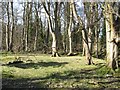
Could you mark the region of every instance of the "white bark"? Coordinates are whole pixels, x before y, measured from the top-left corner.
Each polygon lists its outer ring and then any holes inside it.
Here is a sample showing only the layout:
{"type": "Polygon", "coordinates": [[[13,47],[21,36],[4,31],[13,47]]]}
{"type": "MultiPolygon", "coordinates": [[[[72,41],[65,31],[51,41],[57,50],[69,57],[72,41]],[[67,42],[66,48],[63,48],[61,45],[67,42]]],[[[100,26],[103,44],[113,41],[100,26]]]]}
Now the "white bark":
{"type": "Polygon", "coordinates": [[[70,3],[70,20],[68,30],[69,42],[69,53],[67,54],[72,54],[72,35],[71,37],[72,33],[71,31],[72,23],[72,5],[71,4],[73,3],[70,3]]]}
{"type": "Polygon", "coordinates": [[[110,37],[111,31],[110,33],[111,28],[110,30],[109,18],[109,14],[106,14],[106,19],[108,20],[105,20],[106,26],[106,52],[107,60],[111,59],[110,58],[109,55],[110,57],[110,37]]]}
{"type": "Polygon", "coordinates": [[[88,38],[88,43],[91,54],[92,52],[92,30],[89,26],[88,38]]]}

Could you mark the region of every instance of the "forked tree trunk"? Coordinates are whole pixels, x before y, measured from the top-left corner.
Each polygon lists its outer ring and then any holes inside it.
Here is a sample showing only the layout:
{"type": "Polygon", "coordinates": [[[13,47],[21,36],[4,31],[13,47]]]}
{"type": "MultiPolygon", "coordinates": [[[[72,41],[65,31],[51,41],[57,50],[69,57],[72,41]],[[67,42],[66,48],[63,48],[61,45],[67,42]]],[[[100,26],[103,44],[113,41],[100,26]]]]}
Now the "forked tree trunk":
{"type": "Polygon", "coordinates": [[[49,29],[52,36],[52,57],[58,57],[59,55],[57,50],[57,39],[56,39],[56,34],[55,31],[53,30],[53,27],[52,27],[52,21],[51,22],[50,13],[49,12],[50,12],[50,6],[48,6],[48,10],[47,10],[47,8],[46,8],[45,4],[43,3],[43,6],[45,10],[45,12],[48,20],[48,24],[49,24],[49,29]],[[49,10],[49,11],[48,11],[49,10]]]}
{"type": "Polygon", "coordinates": [[[87,32],[85,30],[85,26],[82,21],[81,18],[77,15],[74,4],[73,0],[71,0],[73,13],[74,17],[76,18],[83,28],[82,33],[83,39],[85,43],[85,48],[86,52],[85,50],[86,54],[85,52],[86,58],[87,62],[88,60],[88,65],[94,64],[92,60],[92,56],[90,50],[90,48],[88,44],[87,32]]]}
{"type": "Polygon", "coordinates": [[[83,39],[85,43],[84,44],[85,48],[85,52],[86,60],[88,61],[88,65],[89,65],[93,64],[92,59],[92,58],[89,47],[87,38],[87,34],[85,30],[82,30],[82,33],[83,39]]]}

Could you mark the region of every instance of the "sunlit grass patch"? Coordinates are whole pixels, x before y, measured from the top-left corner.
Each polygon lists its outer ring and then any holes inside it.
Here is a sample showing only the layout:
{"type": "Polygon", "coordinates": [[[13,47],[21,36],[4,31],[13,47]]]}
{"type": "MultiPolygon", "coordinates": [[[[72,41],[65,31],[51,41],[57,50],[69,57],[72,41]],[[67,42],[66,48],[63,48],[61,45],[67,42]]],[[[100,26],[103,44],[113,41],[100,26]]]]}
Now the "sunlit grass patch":
{"type": "MultiPolygon", "coordinates": [[[[2,67],[3,83],[3,88],[4,86],[4,85],[8,85],[10,87],[27,87],[27,83],[29,86],[30,87],[39,87],[58,88],[78,88],[76,87],[85,88],[91,88],[104,87],[104,82],[112,80],[114,79],[114,76],[112,76],[110,80],[108,79],[110,78],[105,76],[109,73],[106,73],[105,65],[105,61],[100,59],[97,59],[93,58],[95,65],[89,65],[85,64],[88,62],[85,59],[85,57],[76,56],[68,57],[67,56],[61,57],[50,57],[50,55],[35,55],[37,56],[31,55],[18,55],[18,57],[21,57],[22,63],[15,63],[9,64],[9,62],[13,62],[14,61],[16,56],[12,55],[9,56],[3,57],[3,61],[4,65],[0,67],[2,67]],[[15,86],[12,86],[10,82],[14,83],[15,86]]],[[[116,82],[114,82],[111,84],[115,87],[119,87],[117,81],[117,79],[119,82],[119,78],[115,78],[116,80],[116,82]]],[[[107,87],[111,85],[109,83],[105,83],[107,87]]]]}

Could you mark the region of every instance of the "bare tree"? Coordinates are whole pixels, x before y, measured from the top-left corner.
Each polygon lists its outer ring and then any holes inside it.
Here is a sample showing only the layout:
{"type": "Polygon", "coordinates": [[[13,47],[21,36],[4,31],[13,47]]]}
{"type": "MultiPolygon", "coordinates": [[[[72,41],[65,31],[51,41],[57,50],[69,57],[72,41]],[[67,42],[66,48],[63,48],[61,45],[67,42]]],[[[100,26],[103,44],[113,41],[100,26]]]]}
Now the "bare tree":
{"type": "Polygon", "coordinates": [[[91,50],[89,46],[89,44],[87,36],[87,32],[85,28],[85,26],[80,16],[77,15],[75,7],[73,0],[71,0],[73,12],[74,17],[77,19],[81,26],[80,26],[82,29],[82,33],[83,39],[85,42],[85,47],[86,51],[85,49],[86,54],[85,54],[87,62],[88,60],[88,65],[89,65],[93,64],[92,57],[90,50],[91,50]]]}
{"type": "Polygon", "coordinates": [[[35,52],[37,48],[37,44],[38,34],[39,22],[40,22],[39,19],[38,13],[37,4],[35,2],[35,19],[36,21],[35,22],[36,28],[34,41],[34,50],[35,52]]]}
{"type": "Polygon", "coordinates": [[[11,2],[11,10],[12,14],[11,12],[12,16],[12,22],[10,32],[10,38],[9,47],[10,51],[13,51],[13,34],[15,26],[14,25],[14,17],[13,6],[13,2],[11,2]]]}
{"type": "Polygon", "coordinates": [[[69,51],[68,55],[71,55],[72,53],[72,30],[71,32],[72,24],[72,3],[68,3],[70,4],[69,10],[70,9],[69,24],[68,29],[69,44],[69,51]]]}
{"type": "MultiPolygon", "coordinates": [[[[56,33],[56,28],[54,31],[53,28],[52,24],[53,26],[52,21],[50,14],[50,10],[49,12],[50,8],[50,6],[48,6],[49,9],[47,11],[47,8],[45,4],[45,2],[42,2],[46,15],[48,20],[50,32],[52,36],[52,40],[53,38],[52,43],[52,56],[55,57],[60,55],[58,55],[57,46],[57,40],[56,36],[57,38],[56,33]]],[[[58,24],[54,24],[56,25],[58,24]]],[[[56,27],[57,26],[55,26],[55,27],[56,27]]]]}

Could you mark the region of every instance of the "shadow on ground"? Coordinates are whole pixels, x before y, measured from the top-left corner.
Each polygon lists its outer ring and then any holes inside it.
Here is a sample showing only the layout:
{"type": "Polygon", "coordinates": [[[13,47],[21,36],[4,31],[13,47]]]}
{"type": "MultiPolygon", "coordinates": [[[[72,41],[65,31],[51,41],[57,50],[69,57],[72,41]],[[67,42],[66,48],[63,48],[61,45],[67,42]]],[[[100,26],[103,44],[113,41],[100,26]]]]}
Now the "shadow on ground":
{"type": "MultiPolygon", "coordinates": [[[[14,77],[8,78],[3,78],[3,83],[2,87],[4,88],[8,87],[6,88],[62,88],[60,87],[65,88],[95,88],[93,87],[102,88],[120,88],[120,83],[119,85],[120,79],[120,77],[108,76],[101,76],[97,75],[96,71],[97,71],[105,65],[103,65],[99,64],[97,68],[94,69],[84,70],[85,69],[73,71],[72,70],[70,71],[66,71],[62,73],[53,73],[45,77],[32,78],[28,78],[14,79],[14,77]]],[[[55,64],[62,65],[67,63],[58,63],[52,62],[54,63],[49,63],[49,64],[44,62],[43,64],[43,61],[41,65],[41,63],[38,63],[38,65],[46,66],[50,66],[55,64]]],[[[22,68],[24,68],[23,66],[22,68]]]]}
{"type": "MultiPolygon", "coordinates": [[[[49,75],[44,77],[30,78],[23,78],[15,79],[11,74],[9,78],[3,78],[2,83],[3,83],[2,87],[5,88],[62,88],[60,87],[65,88],[93,88],[97,87],[98,88],[102,88],[102,90],[104,90],[104,88],[120,88],[120,83],[119,85],[120,79],[120,77],[115,77],[111,75],[105,76],[104,75],[102,76],[98,75],[97,72],[98,71],[103,67],[105,66],[101,63],[102,64],[97,64],[97,68],[87,70],[83,69],[74,71],[73,70],[62,72],[64,73],[57,72],[51,73],[53,74],[47,74],[49,75]]],[[[54,62],[41,62],[37,63],[22,63],[18,65],[19,64],[15,64],[11,65],[13,66],[26,69],[27,68],[32,68],[36,66],[44,67],[53,66],[59,66],[67,64],[67,62],[62,63],[54,62]]]]}
{"type": "Polygon", "coordinates": [[[50,66],[55,67],[59,67],[69,63],[67,62],[60,62],[62,63],[56,62],[41,62],[33,63],[35,62],[31,62],[29,63],[23,63],[11,64],[7,64],[4,66],[14,67],[26,69],[30,68],[34,68],[37,69],[41,67],[48,67],[50,66]]]}

